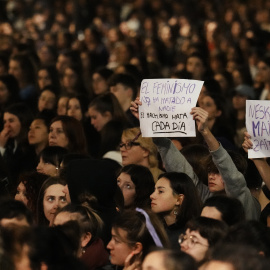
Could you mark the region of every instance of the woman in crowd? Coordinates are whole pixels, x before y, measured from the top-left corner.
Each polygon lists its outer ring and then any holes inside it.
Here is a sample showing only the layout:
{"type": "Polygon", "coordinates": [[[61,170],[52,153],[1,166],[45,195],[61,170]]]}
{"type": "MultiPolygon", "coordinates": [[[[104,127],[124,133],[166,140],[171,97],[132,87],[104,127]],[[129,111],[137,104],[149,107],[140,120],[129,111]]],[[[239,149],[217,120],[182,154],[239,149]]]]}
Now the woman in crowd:
{"type": "Polygon", "coordinates": [[[97,132],[99,132],[101,137],[100,145],[99,156],[113,159],[120,163],[121,163],[121,159],[118,147],[121,140],[122,131],[128,126],[128,121],[116,97],[111,93],[105,93],[107,94],[100,95],[93,99],[89,106],[88,110],[89,116],[91,120],[91,124],[93,125],[97,132]]]}
{"type": "Polygon", "coordinates": [[[39,192],[41,187],[44,182],[48,177],[49,176],[36,172],[28,172],[30,173],[25,173],[20,175],[19,178],[19,183],[17,187],[16,193],[14,197],[16,201],[17,200],[22,201],[31,211],[35,222],[37,222],[36,214],[37,210],[37,201],[39,192]]]}
{"type": "Polygon", "coordinates": [[[133,164],[129,164],[121,168],[121,169],[117,178],[117,183],[121,190],[123,194],[124,198],[124,204],[125,208],[134,208],[138,207],[143,208],[150,208],[151,204],[150,195],[153,193],[155,184],[152,173],[147,167],[140,165],[133,164]]]}
{"type": "Polygon", "coordinates": [[[109,93],[109,85],[108,81],[111,76],[113,73],[114,72],[110,69],[103,67],[105,68],[99,68],[96,70],[94,72],[92,76],[92,85],[93,93],[95,96],[107,93],[108,91],[109,93]]]}
{"type": "Polygon", "coordinates": [[[66,115],[73,117],[79,121],[84,122],[87,112],[88,100],[87,96],[81,95],[71,95],[68,100],[67,105],[67,110],[66,115]]]}
{"type": "Polygon", "coordinates": [[[66,182],[60,178],[58,177],[49,177],[43,184],[40,189],[40,190],[37,202],[37,219],[38,225],[52,225],[56,213],[59,209],[64,207],[65,206],[70,202],[67,198],[65,193],[63,191],[66,184],[66,182]]]}
{"type": "Polygon", "coordinates": [[[85,136],[82,124],[78,120],[74,118],[69,116],[64,115],[62,116],[56,116],[52,121],[50,126],[49,137],[49,146],[60,146],[65,148],[72,153],[76,153],[87,154],[87,145],[85,136]]]}
{"type": "Polygon", "coordinates": [[[58,93],[55,87],[48,85],[50,86],[45,86],[40,92],[40,94],[38,98],[37,107],[38,112],[41,112],[46,109],[56,111],[58,95],[58,93]]]}
{"type": "Polygon", "coordinates": [[[168,245],[166,234],[162,225],[156,216],[137,207],[136,210],[126,210],[118,215],[113,224],[112,229],[112,236],[111,240],[106,247],[110,250],[110,260],[113,265],[120,266],[128,265],[130,264],[138,267],[142,262],[144,258],[149,252],[151,248],[156,246],[161,247],[167,247],[168,245]]]}
{"type": "Polygon", "coordinates": [[[192,181],[189,176],[183,173],[171,172],[166,172],[168,173],[161,174],[155,186],[155,191],[150,195],[151,201],[151,208],[153,212],[159,214],[164,222],[166,230],[168,234],[172,247],[176,249],[178,248],[178,242],[177,244],[179,234],[183,233],[185,228],[186,223],[191,219],[199,216],[201,211],[201,201],[197,193],[197,191],[192,181]]]}
{"type": "Polygon", "coordinates": [[[32,122],[29,128],[28,135],[28,141],[30,145],[34,146],[34,149],[37,156],[38,156],[43,149],[47,146],[48,146],[48,141],[49,129],[51,120],[55,117],[55,113],[53,111],[47,110],[43,110],[42,112],[38,113],[32,122]]]}
{"type": "Polygon", "coordinates": [[[224,222],[217,220],[209,218],[203,217],[198,217],[191,220],[187,223],[185,232],[179,236],[179,242],[182,251],[190,255],[195,259],[199,266],[203,264],[207,259],[206,255],[208,250],[213,247],[224,239],[228,231],[228,227],[224,222]]]}
{"type": "Polygon", "coordinates": [[[38,69],[37,76],[37,81],[39,90],[41,90],[48,86],[54,86],[58,93],[60,90],[60,84],[59,80],[58,73],[54,65],[50,65],[48,66],[43,66],[38,69]]]}
{"type": "Polygon", "coordinates": [[[7,75],[1,75],[0,78],[0,110],[1,126],[2,128],[2,119],[4,111],[8,106],[19,101],[19,88],[18,83],[14,76],[6,74],[7,75]]]}
{"type": "Polygon", "coordinates": [[[153,175],[155,182],[157,181],[158,177],[163,171],[159,169],[158,164],[157,148],[153,142],[152,138],[142,137],[141,132],[139,128],[131,128],[123,130],[121,141],[120,150],[122,158],[122,164],[123,166],[131,164],[136,164],[144,166],[150,169],[150,170],[153,175]]]}
{"type": "Polygon", "coordinates": [[[13,186],[16,182],[19,174],[24,171],[28,171],[33,169],[35,165],[35,156],[32,152],[28,143],[27,136],[27,132],[33,117],[31,111],[25,104],[21,103],[17,103],[12,105],[5,109],[3,118],[4,122],[4,127],[0,134],[0,150],[2,158],[5,163],[9,178],[10,178],[10,185],[13,186]]]}
{"type": "Polygon", "coordinates": [[[80,204],[69,204],[59,210],[55,217],[53,224],[56,225],[61,225],[71,220],[76,220],[79,224],[81,230],[80,241],[80,245],[81,249],[79,253],[79,256],[83,262],[87,265],[88,270],[96,269],[97,267],[101,267],[109,263],[109,255],[104,246],[103,241],[99,237],[102,229],[103,223],[101,219],[95,211],[91,207],[91,198],[84,198],[80,204]]]}
{"type": "Polygon", "coordinates": [[[37,169],[37,172],[50,176],[59,176],[60,166],[62,161],[64,157],[68,152],[67,149],[59,146],[48,146],[41,151],[40,155],[40,159],[36,169],[37,169]]]}

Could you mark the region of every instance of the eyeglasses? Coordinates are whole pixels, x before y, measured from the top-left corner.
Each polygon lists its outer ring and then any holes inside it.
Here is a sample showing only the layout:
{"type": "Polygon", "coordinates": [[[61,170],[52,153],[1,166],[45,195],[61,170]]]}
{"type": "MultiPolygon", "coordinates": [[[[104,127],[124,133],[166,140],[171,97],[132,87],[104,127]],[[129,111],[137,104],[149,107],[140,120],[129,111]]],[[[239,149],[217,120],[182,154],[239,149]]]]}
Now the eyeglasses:
{"type": "Polygon", "coordinates": [[[140,146],[140,143],[139,142],[135,142],[139,137],[141,134],[141,132],[140,132],[130,141],[125,143],[121,143],[119,144],[119,148],[125,147],[126,150],[129,150],[133,147],[131,146],[140,146]]]}
{"type": "Polygon", "coordinates": [[[131,142],[123,143],[119,144],[119,146],[120,148],[125,147],[126,150],[130,150],[132,147],[133,146],[138,146],[141,144],[137,142],[129,141],[131,142]]]}
{"type": "Polygon", "coordinates": [[[185,241],[187,241],[187,244],[189,248],[192,248],[197,244],[208,247],[210,245],[203,244],[198,241],[197,241],[196,237],[194,238],[195,237],[191,235],[189,236],[185,235],[187,234],[180,234],[178,240],[178,241],[180,245],[185,241]]]}

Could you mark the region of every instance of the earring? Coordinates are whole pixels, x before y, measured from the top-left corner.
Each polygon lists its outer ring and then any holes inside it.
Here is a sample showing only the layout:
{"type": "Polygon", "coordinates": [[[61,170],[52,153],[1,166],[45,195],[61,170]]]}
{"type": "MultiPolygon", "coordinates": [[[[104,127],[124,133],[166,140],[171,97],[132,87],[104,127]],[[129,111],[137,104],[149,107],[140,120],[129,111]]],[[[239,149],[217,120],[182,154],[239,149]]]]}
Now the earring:
{"type": "Polygon", "coordinates": [[[178,215],[178,211],[175,209],[173,212],[174,215],[178,215]]]}
{"type": "Polygon", "coordinates": [[[85,254],[85,248],[83,246],[81,249],[82,254],[85,254]]]}

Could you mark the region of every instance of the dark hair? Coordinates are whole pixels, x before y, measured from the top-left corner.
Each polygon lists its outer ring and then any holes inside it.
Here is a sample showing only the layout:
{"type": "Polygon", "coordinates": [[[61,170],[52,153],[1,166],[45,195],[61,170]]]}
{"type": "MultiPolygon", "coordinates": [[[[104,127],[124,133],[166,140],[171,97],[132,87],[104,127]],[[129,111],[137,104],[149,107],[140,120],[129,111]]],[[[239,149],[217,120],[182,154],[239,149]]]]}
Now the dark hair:
{"type": "Polygon", "coordinates": [[[245,213],[244,208],[241,202],[236,198],[229,197],[224,195],[217,195],[211,197],[206,200],[203,206],[204,207],[208,206],[211,207],[215,207],[220,213],[221,211],[221,217],[224,222],[229,226],[233,225],[244,220],[245,220],[245,213]]]}
{"type": "Polygon", "coordinates": [[[24,80],[28,83],[34,83],[35,81],[36,75],[36,67],[34,63],[33,57],[29,54],[25,53],[19,53],[10,57],[10,61],[12,60],[18,62],[23,72],[24,76],[24,80]]]}
{"type": "Polygon", "coordinates": [[[6,108],[4,111],[6,113],[15,114],[13,115],[17,116],[21,124],[21,128],[20,133],[18,137],[18,140],[21,142],[27,140],[27,136],[29,127],[33,119],[33,115],[31,110],[28,106],[23,103],[15,103],[6,108]]]}
{"type": "Polygon", "coordinates": [[[155,187],[155,184],[153,176],[150,170],[146,167],[141,165],[131,164],[125,166],[121,168],[118,175],[122,174],[120,173],[125,173],[129,175],[131,179],[135,186],[136,195],[132,207],[149,208],[151,203],[150,196],[154,191],[155,187]]]}
{"type": "Polygon", "coordinates": [[[209,156],[209,150],[205,145],[201,144],[190,144],[185,146],[180,150],[180,151],[192,167],[199,179],[201,181],[206,185],[208,185],[208,177],[207,170],[205,170],[205,166],[203,164],[204,159],[209,156]]]}
{"type": "Polygon", "coordinates": [[[68,152],[67,149],[59,146],[48,146],[42,150],[39,156],[42,158],[45,163],[49,163],[57,167],[58,168],[60,168],[60,165],[64,157],[68,152]]]}
{"type": "Polygon", "coordinates": [[[87,144],[85,135],[83,127],[81,122],[74,118],[69,116],[63,115],[59,116],[57,116],[52,120],[51,124],[57,121],[61,121],[63,128],[63,130],[68,139],[69,143],[67,149],[68,149],[70,153],[77,153],[86,154],[87,152],[87,144]]]}
{"type": "Polygon", "coordinates": [[[46,190],[52,185],[59,184],[65,186],[66,184],[66,182],[62,179],[59,177],[49,177],[42,185],[39,192],[37,204],[37,221],[39,225],[49,225],[49,221],[46,218],[44,214],[43,205],[43,200],[46,190]]]}
{"type": "Polygon", "coordinates": [[[35,218],[36,212],[37,202],[40,189],[45,180],[49,177],[48,176],[34,171],[32,172],[27,172],[23,173],[19,176],[19,180],[18,183],[22,182],[24,184],[26,192],[26,196],[28,201],[27,206],[31,211],[34,217],[35,222],[36,220],[36,216],[35,218]]]}
{"type": "Polygon", "coordinates": [[[50,124],[53,118],[56,117],[56,113],[52,110],[44,109],[43,111],[36,113],[38,114],[34,117],[33,121],[38,119],[43,121],[47,128],[47,129],[49,133],[50,124]]]}
{"type": "Polygon", "coordinates": [[[191,179],[188,175],[184,173],[172,172],[167,172],[160,175],[158,179],[165,178],[170,181],[170,186],[172,189],[174,194],[184,194],[184,199],[179,207],[180,208],[176,217],[176,223],[179,223],[184,226],[187,221],[200,215],[202,203],[195,186],[191,179]]]}
{"type": "Polygon", "coordinates": [[[99,67],[101,68],[97,68],[93,73],[93,74],[96,73],[100,75],[100,76],[106,80],[108,80],[114,72],[110,69],[105,67],[99,67]]]}
{"type": "MultiPolygon", "coordinates": [[[[143,247],[142,252],[142,260],[154,245],[155,247],[156,245],[146,225],[145,216],[141,213],[135,210],[124,210],[122,213],[118,214],[113,223],[112,227],[115,229],[116,233],[118,233],[117,229],[121,229],[127,232],[127,242],[131,247],[137,242],[141,243],[143,247]]],[[[164,247],[168,246],[168,241],[166,233],[162,224],[158,217],[154,213],[147,211],[147,213],[156,232],[160,240],[164,247]]]]}
{"type": "Polygon", "coordinates": [[[270,232],[268,227],[258,221],[254,220],[250,220],[248,221],[244,221],[240,223],[238,223],[230,228],[229,232],[225,240],[227,242],[236,244],[242,244],[246,246],[250,246],[256,249],[258,253],[263,251],[264,256],[268,258],[270,257],[270,232]]]}
{"type": "Polygon", "coordinates": [[[228,227],[226,223],[222,221],[210,218],[200,216],[188,221],[186,225],[186,228],[191,230],[189,231],[198,231],[200,235],[204,238],[208,240],[209,247],[212,247],[224,239],[227,233],[228,229],[228,227]]]}
{"type": "Polygon", "coordinates": [[[24,218],[26,219],[30,226],[31,225],[33,224],[33,217],[31,212],[23,202],[15,200],[16,199],[10,198],[2,198],[0,202],[0,220],[5,219],[11,219],[16,218],[20,220],[21,220],[24,218]]]}
{"type": "Polygon", "coordinates": [[[43,66],[39,67],[38,72],[41,70],[45,70],[48,72],[51,82],[52,80],[51,86],[52,84],[55,89],[55,92],[58,96],[60,89],[59,75],[57,70],[55,66],[56,65],[49,65],[47,66],[43,66]]]}
{"type": "Polygon", "coordinates": [[[210,261],[218,261],[226,263],[231,265],[233,270],[265,270],[269,269],[269,261],[265,257],[261,256],[255,248],[241,244],[235,243],[228,244],[226,243],[222,243],[215,247],[210,253],[210,261]]]}
{"type": "Polygon", "coordinates": [[[81,94],[70,94],[69,97],[69,99],[67,103],[67,109],[68,111],[68,106],[70,99],[74,99],[73,98],[78,100],[80,105],[83,118],[84,120],[85,114],[87,111],[89,102],[88,97],[87,95],[81,94]]]}
{"type": "Polygon", "coordinates": [[[91,101],[88,108],[92,107],[97,111],[103,115],[106,112],[110,112],[112,116],[112,120],[118,121],[123,123],[127,122],[127,118],[122,108],[114,94],[110,93],[106,93],[98,96],[91,101]]]}
{"type": "Polygon", "coordinates": [[[119,74],[115,74],[110,78],[109,83],[110,86],[114,86],[117,84],[122,84],[125,88],[129,88],[132,89],[133,94],[132,96],[132,100],[133,100],[137,97],[138,91],[138,85],[136,79],[131,75],[127,73],[117,73],[119,74]]]}
{"type": "Polygon", "coordinates": [[[7,88],[7,89],[9,93],[8,99],[7,103],[16,102],[19,100],[19,87],[18,82],[14,76],[10,74],[6,74],[8,75],[0,75],[0,81],[4,83],[7,88]]]}
{"type": "Polygon", "coordinates": [[[153,248],[149,254],[152,252],[158,252],[159,256],[163,257],[163,265],[165,269],[170,270],[198,270],[197,265],[195,260],[188,254],[179,250],[169,249],[153,248]]]}
{"type": "Polygon", "coordinates": [[[88,244],[86,245],[89,245],[95,241],[100,235],[102,231],[103,223],[102,219],[100,217],[90,206],[91,202],[91,200],[89,204],[89,201],[88,203],[89,197],[87,201],[86,199],[81,205],[69,204],[64,207],[58,211],[57,215],[62,212],[66,212],[70,214],[70,220],[75,220],[77,221],[79,225],[81,230],[81,234],[89,233],[90,232],[92,237],[88,244]]]}

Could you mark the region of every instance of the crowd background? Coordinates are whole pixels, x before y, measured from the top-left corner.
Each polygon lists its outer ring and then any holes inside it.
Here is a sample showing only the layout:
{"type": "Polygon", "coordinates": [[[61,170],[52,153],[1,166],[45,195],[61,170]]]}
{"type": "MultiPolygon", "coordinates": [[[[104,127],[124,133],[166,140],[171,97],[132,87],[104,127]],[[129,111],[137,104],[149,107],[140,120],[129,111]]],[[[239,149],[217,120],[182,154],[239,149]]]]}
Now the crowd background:
{"type": "MultiPolygon", "coordinates": [[[[265,0],[83,0],[0,0],[0,197],[0,222],[1,226],[0,261],[7,269],[18,269],[26,256],[32,265],[21,269],[39,269],[44,264],[50,269],[84,269],[83,261],[90,270],[106,266],[111,268],[115,265],[131,270],[135,267],[132,257],[136,257],[146,270],[149,262],[165,257],[171,262],[167,269],[174,269],[181,261],[184,269],[197,269],[198,265],[211,269],[211,264],[206,266],[204,262],[208,260],[229,262],[236,270],[246,269],[245,261],[249,258],[251,269],[267,269],[264,260],[256,255],[262,252],[267,259],[270,253],[269,233],[270,221],[270,187],[268,159],[253,161],[247,159],[246,149],[251,147],[245,125],[245,103],[247,99],[270,100],[270,0],[265,0]],[[150,78],[176,78],[203,80],[204,84],[197,105],[203,111],[193,111],[194,117],[204,117],[194,138],[171,138],[170,142],[143,138],[140,133],[139,121],[129,107],[139,94],[141,80],[150,78]],[[238,199],[249,194],[243,209],[240,203],[224,199],[211,201],[209,192],[220,193],[207,188],[210,174],[223,172],[215,162],[209,161],[209,150],[216,143],[199,128],[205,129],[209,130],[230,155],[237,168],[228,163],[242,187],[242,194],[235,195],[232,184],[229,191],[226,181],[221,192],[238,199]],[[167,181],[173,196],[178,197],[176,207],[160,210],[149,204],[159,197],[159,184],[167,181]],[[203,207],[216,207],[222,214],[221,223],[198,217],[203,207]],[[150,252],[150,243],[159,246],[155,238],[146,231],[147,214],[155,228],[164,248],[150,252]],[[125,249],[133,256],[122,258],[112,256],[118,240],[126,245],[125,249]],[[6,219],[17,218],[32,229],[5,227],[6,219]],[[181,248],[181,250],[191,255],[192,259],[165,247],[181,248]],[[205,250],[195,253],[185,251],[201,245],[205,250]],[[52,214],[49,204],[52,200],[59,201],[52,214]],[[241,171],[241,158],[231,155],[231,151],[240,155],[246,163],[241,171]],[[211,249],[222,239],[224,248],[211,249]],[[14,201],[11,197],[23,202],[26,208],[14,201]],[[159,256],[147,261],[147,254],[159,256]],[[114,220],[117,211],[124,214],[114,220]],[[240,223],[246,218],[258,220],[240,223]],[[179,170],[177,161],[185,166],[179,170]],[[108,249],[111,256],[111,266],[108,259],[108,249]],[[85,189],[92,193],[83,195],[85,189]],[[248,246],[244,253],[242,244],[248,246]],[[239,245],[231,245],[234,239],[239,245]],[[180,177],[183,184],[177,184],[180,177]],[[229,211],[232,216],[226,220],[229,211]],[[157,221],[155,214],[162,219],[157,221]],[[132,231],[135,223],[137,230],[132,231]]],[[[211,152],[212,158],[219,158],[211,152]]]]}

